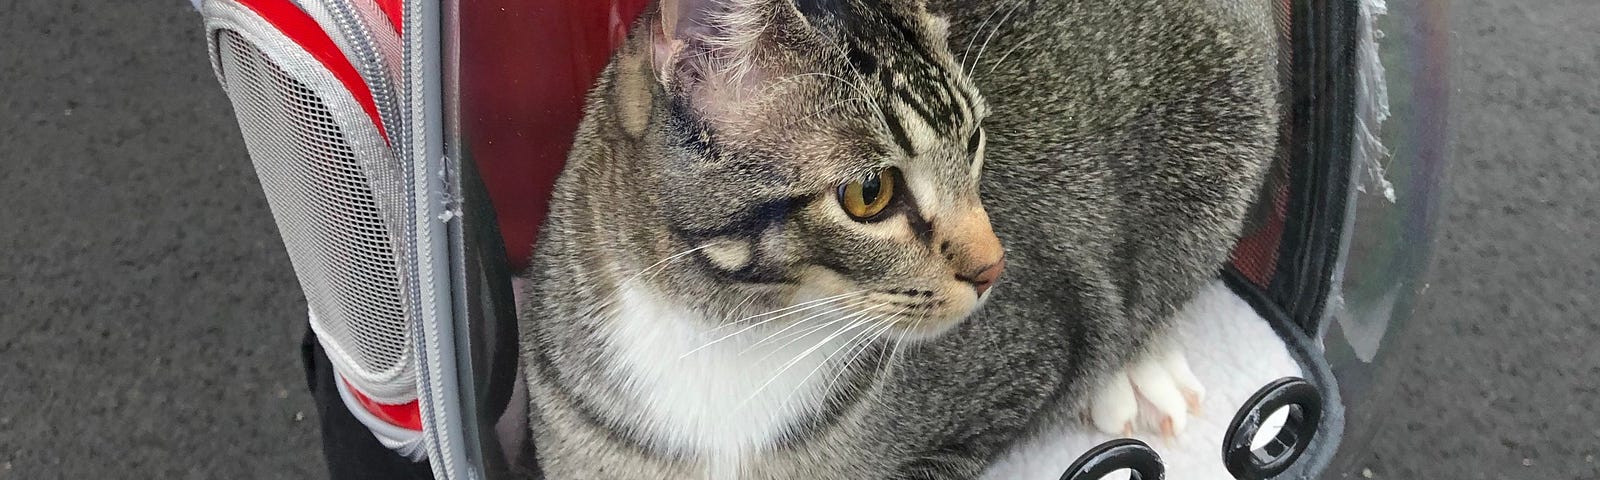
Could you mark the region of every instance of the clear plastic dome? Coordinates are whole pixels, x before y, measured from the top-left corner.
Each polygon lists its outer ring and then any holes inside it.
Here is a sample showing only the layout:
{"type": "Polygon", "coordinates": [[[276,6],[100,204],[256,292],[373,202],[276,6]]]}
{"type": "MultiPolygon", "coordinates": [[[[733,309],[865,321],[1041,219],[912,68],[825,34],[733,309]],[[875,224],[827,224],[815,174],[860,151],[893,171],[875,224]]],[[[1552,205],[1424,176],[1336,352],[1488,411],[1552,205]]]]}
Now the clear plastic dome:
{"type": "MultiPolygon", "coordinates": [[[[1060,453],[1061,465],[1087,468],[1099,460],[1118,457],[1142,466],[1150,459],[1196,458],[1228,469],[1237,478],[1311,478],[1343,470],[1384,422],[1382,407],[1396,379],[1384,365],[1385,349],[1401,334],[1425,285],[1445,152],[1444,2],[1431,0],[1387,5],[1381,0],[1326,2],[1285,0],[1279,4],[1280,64],[1285,92],[1280,154],[1246,236],[1241,240],[1217,292],[1253,309],[1281,357],[1292,381],[1271,381],[1279,370],[1260,368],[1263,380],[1217,395],[1235,402],[1224,411],[1210,412],[1218,433],[1200,444],[1169,445],[1147,435],[1131,441],[1087,434],[1060,453]],[[1306,424],[1282,429],[1275,448],[1267,438],[1286,422],[1306,424]],[[1294,418],[1273,417],[1278,407],[1302,404],[1308,408],[1284,410],[1294,418]]],[[[526,267],[552,184],[562,167],[590,87],[646,1],[548,1],[486,0],[460,3],[447,16],[458,75],[446,98],[456,118],[445,140],[476,172],[498,219],[497,223],[511,271],[526,267]]],[[[501,429],[487,449],[503,452],[496,461],[536,469],[537,451],[515,424],[527,394],[519,384],[510,400],[479,408],[483,430],[501,429]]],[[[514,355],[500,339],[500,345],[471,349],[475,355],[514,355]]],[[[1179,463],[1167,463],[1170,478],[1224,478],[1186,476],[1179,463]]]]}
{"type": "Polygon", "coordinates": [[[1346,212],[1339,255],[1323,316],[1321,336],[1326,358],[1338,378],[1347,413],[1345,442],[1332,472],[1350,472],[1373,434],[1387,423],[1386,405],[1392,405],[1397,383],[1405,380],[1385,364],[1386,350],[1404,334],[1427,283],[1444,170],[1448,158],[1446,120],[1448,26],[1445,1],[1389,2],[1367,0],[1365,8],[1375,16],[1360,31],[1363,37],[1361,93],[1346,212]]]}

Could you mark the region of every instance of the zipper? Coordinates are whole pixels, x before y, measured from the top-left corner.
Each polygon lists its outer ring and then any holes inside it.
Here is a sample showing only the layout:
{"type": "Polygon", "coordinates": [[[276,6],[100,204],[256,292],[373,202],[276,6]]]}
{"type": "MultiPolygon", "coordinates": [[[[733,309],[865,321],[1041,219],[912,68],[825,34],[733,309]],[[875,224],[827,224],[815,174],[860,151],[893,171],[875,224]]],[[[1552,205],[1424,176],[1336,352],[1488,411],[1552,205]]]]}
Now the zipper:
{"type": "MultiPolygon", "coordinates": [[[[325,4],[334,22],[349,45],[356,60],[355,65],[368,86],[382,121],[392,137],[396,136],[395,132],[403,128],[400,123],[393,87],[390,78],[391,70],[387,62],[378,52],[370,30],[355,11],[349,0],[327,0],[325,4]]],[[[390,144],[391,150],[397,150],[398,141],[391,137],[390,144]]],[[[388,19],[393,23],[402,19],[388,19]]]]}

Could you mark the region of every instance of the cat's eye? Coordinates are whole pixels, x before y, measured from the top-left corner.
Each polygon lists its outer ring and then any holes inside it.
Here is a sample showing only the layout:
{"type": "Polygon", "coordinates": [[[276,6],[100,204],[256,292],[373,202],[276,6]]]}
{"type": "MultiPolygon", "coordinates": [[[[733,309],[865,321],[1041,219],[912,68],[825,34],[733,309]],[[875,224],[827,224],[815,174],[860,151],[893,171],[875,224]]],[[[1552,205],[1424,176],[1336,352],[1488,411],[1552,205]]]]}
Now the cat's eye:
{"type": "Polygon", "coordinates": [[[841,185],[838,190],[839,203],[851,217],[859,221],[869,220],[883,212],[889,205],[894,195],[898,177],[898,170],[892,167],[879,170],[870,174],[865,178],[841,185]]]}

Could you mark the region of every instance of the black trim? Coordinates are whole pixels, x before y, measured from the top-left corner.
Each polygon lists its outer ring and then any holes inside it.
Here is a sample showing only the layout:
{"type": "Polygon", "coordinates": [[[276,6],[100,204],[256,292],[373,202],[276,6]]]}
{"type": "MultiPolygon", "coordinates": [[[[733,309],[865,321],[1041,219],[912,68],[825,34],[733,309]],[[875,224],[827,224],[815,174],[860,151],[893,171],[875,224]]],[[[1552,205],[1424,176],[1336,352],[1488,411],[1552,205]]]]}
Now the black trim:
{"type": "Polygon", "coordinates": [[[1322,397],[1315,386],[1298,377],[1285,377],[1271,383],[1259,390],[1249,398],[1230,423],[1225,435],[1222,454],[1225,466],[1237,480],[1263,480],[1271,478],[1288,469],[1304,453],[1316,435],[1323,410],[1322,397]],[[1260,449],[1254,449],[1250,446],[1266,420],[1279,409],[1290,408],[1286,423],[1273,439],[1260,449]]]}
{"type": "Polygon", "coordinates": [[[522,381],[519,371],[519,336],[510,271],[495,211],[469,152],[465,152],[457,185],[453,186],[461,195],[461,217],[456,225],[461,231],[462,244],[454,247],[460,259],[450,267],[459,271],[464,297],[453,300],[461,310],[464,326],[458,323],[457,352],[469,357],[471,378],[458,378],[461,393],[471,395],[463,399],[462,412],[473,422],[466,431],[471,446],[482,460],[482,472],[487,479],[540,478],[529,431],[518,432],[516,438],[502,438],[496,428],[503,418],[514,415],[518,421],[526,418],[526,404],[511,404],[516,383],[522,381]]]}
{"type": "Polygon", "coordinates": [[[1122,438],[1109,441],[1093,448],[1078,458],[1061,476],[1059,480],[1100,480],[1110,473],[1123,469],[1131,470],[1129,480],[1163,480],[1165,472],[1164,464],[1159,455],[1150,447],[1141,441],[1129,438],[1122,438]]]}
{"type": "Polygon", "coordinates": [[[1292,7],[1292,93],[1290,137],[1290,199],[1277,265],[1268,293],[1290,314],[1295,324],[1312,336],[1318,331],[1338,258],[1346,214],[1350,175],[1356,93],[1356,46],[1359,9],[1355,0],[1295,0],[1292,7]]]}

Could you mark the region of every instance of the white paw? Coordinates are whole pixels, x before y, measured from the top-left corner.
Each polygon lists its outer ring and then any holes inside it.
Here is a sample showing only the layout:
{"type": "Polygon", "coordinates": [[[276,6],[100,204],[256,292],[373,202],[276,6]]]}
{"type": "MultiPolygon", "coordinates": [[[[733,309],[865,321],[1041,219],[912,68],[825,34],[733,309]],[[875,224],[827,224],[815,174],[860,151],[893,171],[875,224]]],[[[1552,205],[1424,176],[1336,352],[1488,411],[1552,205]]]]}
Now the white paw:
{"type": "Polygon", "coordinates": [[[1152,426],[1169,439],[1184,431],[1190,414],[1199,412],[1204,396],[1204,388],[1189,368],[1187,360],[1180,349],[1172,347],[1155,351],[1114,375],[1094,393],[1089,406],[1091,420],[1096,428],[1108,434],[1126,436],[1133,434],[1135,423],[1152,426]]]}

